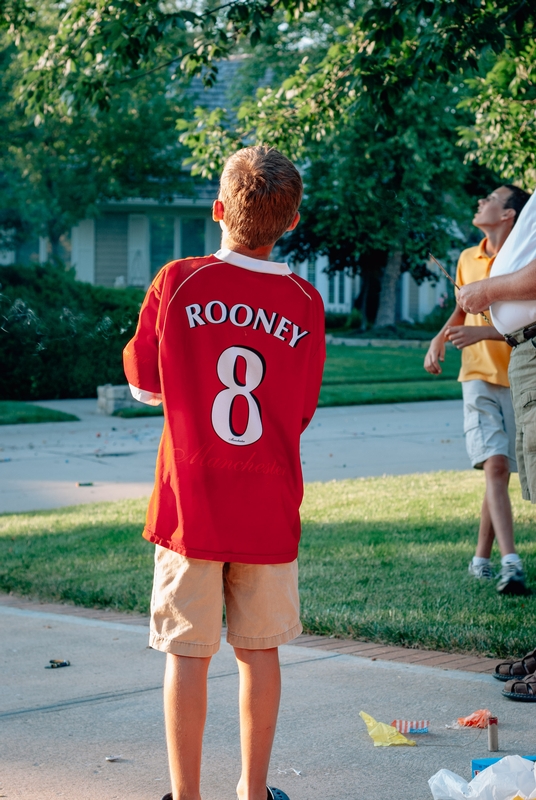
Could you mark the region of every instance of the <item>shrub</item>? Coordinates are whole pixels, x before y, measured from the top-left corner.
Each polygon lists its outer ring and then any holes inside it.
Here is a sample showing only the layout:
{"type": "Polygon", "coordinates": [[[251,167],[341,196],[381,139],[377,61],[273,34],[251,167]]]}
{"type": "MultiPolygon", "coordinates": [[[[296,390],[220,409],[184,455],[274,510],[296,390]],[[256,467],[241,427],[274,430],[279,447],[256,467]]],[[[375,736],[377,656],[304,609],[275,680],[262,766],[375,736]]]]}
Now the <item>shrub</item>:
{"type": "Polygon", "coordinates": [[[355,308],[353,308],[351,312],[347,317],[345,325],[345,328],[351,330],[361,330],[363,326],[363,316],[361,311],[355,308]]]}
{"type": "Polygon", "coordinates": [[[345,327],[347,322],[348,314],[344,313],[330,312],[325,312],[325,326],[327,330],[341,329],[345,327]]]}
{"type": "Polygon", "coordinates": [[[122,349],[134,333],[143,293],[140,289],[111,289],[75,281],[74,272],[52,265],[41,265],[29,267],[15,266],[0,267],[0,362],[2,366],[1,399],[26,400],[89,397],[96,396],[96,387],[103,383],[125,383],[122,365],[122,349]]]}
{"type": "Polygon", "coordinates": [[[455,299],[450,296],[443,298],[443,302],[435,306],[435,307],[425,318],[421,323],[417,323],[416,327],[420,328],[422,330],[429,331],[435,334],[441,329],[454,310],[455,306],[455,299]]]}

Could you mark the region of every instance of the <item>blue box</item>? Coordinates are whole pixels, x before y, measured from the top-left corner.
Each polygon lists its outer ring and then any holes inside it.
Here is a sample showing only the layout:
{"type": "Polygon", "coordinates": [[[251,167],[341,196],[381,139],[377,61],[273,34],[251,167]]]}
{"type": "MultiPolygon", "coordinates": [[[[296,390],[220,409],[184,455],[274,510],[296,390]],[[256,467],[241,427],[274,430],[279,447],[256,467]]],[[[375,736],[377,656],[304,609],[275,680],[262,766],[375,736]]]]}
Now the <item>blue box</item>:
{"type": "MultiPolygon", "coordinates": [[[[491,765],[499,761],[502,757],[492,757],[486,758],[473,759],[471,763],[472,769],[472,778],[474,778],[477,774],[485,769],[491,765]]],[[[531,761],[536,762],[536,755],[529,755],[521,757],[531,761]]]]}

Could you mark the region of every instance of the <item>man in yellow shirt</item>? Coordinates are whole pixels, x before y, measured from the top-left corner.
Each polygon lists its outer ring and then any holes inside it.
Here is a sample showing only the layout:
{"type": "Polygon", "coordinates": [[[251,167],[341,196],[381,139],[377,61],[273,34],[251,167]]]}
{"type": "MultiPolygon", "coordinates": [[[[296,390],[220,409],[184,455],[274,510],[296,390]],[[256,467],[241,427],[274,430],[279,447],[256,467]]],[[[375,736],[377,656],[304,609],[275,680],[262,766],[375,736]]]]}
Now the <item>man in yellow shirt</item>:
{"type": "MultiPolygon", "coordinates": [[[[477,578],[493,578],[490,559],[493,542],[496,537],[501,553],[501,569],[497,589],[501,594],[523,594],[527,592],[522,563],[515,549],[511,506],[508,491],[510,472],[517,471],[515,455],[515,423],[508,378],[508,367],[511,349],[500,333],[481,316],[467,313],[457,304],[454,312],[431,342],[424,363],[425,370],[433,374],[440,374],[445,355],[445,341],[451,341],[462,353],[462,367],[458,378],[462,383],[464,406],[464,429],[467,449],[473,468],[484,469],[486,486],[482,508],[476,553],[469,565],[469,573],[477,578]]],[[[486,235],[478,246],[466,249],[461,253],[458,264],[456,282],[459,287],[488,278],[495,257],[509,235],[521,210],[529,198],[528,194],[518,187],[505,184],[480,201],[472,223],[486,235]]]]}

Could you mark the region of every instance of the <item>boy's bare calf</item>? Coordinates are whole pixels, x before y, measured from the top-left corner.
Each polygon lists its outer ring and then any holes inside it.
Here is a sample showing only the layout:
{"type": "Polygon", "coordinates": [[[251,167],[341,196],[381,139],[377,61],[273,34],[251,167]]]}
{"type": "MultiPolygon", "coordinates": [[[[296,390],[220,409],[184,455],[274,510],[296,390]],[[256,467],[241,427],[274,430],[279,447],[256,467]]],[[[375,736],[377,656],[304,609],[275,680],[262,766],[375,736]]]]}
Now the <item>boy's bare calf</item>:
{"type": "MultiPolygon", "coordinates": [[[[211,658],[197,658],[167,654],[164,688],[164,706],[173,800],[201,800],[200,785],[202,742],[207,706],[207,674],[211,658]]],[[[240,693],[239,697],[242,765],[242,772],[237,788],[239,800],[267,800],[267,775],[279,708],[281,685],[278,649],[254,650],[235,648],[240,678],[240,693]]]]}

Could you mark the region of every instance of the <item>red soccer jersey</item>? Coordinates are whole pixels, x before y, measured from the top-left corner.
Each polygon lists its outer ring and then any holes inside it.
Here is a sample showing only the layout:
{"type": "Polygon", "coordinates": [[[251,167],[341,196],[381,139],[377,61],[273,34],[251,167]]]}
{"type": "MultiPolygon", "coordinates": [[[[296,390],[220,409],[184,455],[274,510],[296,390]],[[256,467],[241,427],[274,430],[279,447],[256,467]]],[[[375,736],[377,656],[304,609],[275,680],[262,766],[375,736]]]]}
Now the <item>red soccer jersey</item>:
{"type": "Polygon", "coordinates": [[[325,356],[324,311],[320,295],[309,283],[291,273],[287,265],[257,260],[226,250],[214,256],[173,261],[158,273],[142,305],[137,332],[124,351],[125,373],[135,396],[147,402],[163,399],[165,422],[157,459],[155,487],[149,505],[144,535],[149,540],[191,558],[248,563],[284,563],[296,559],[300,534],[299,509],[304,492],[299,449],[300,435],[311,420],[317,404],[325,356]]]}

